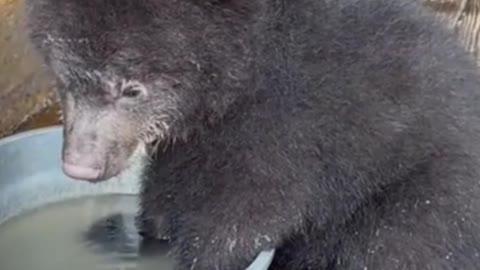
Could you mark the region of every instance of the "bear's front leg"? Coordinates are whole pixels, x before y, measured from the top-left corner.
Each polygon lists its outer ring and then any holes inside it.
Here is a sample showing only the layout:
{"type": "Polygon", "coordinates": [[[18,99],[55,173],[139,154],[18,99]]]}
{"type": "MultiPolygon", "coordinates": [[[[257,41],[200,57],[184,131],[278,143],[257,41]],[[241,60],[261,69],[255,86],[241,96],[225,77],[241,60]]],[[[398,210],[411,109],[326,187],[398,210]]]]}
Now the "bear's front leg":
{"type": "MultiPolygon", "coordinates": [[[[252,263],[261,251],[279,247],[285,238],[300,228],[304,216],[295,201],[290,201],[286,199],[267,195],[252,198],[252,195],[259,193],[244,194],[240,192],[229,194],[228,199],[215,196],[199,207],[193,207],[179,215],[174,241],[172,241],[177,263],[177,270],[244,270],[252,263]]],[[[276,195],[286,194],[281,192],[276,195]]]]}
{"type": "MultiPolygon", "coordinates": [[[[171,152],[167,152],[156,160],[153,177],[147,179],[144,185],[142,209],[150,221],[166,214],[170,230],[170,241],[174,258],[177,263],[177,270],[243,270],[250,265],[261,251],[279,247],[287,238],[303,229],[306,220],[311,214],[312,198],[318,195],[316,184],[294,161],[299,160],[296,153],[289,152],[287,161],[283,152],[263,145],[244,145],[255,141],[237,140],[238,136],[248,136],[238,132],[242,129],[229,129],[219,134],[207,136],[188,144],[177,143],[171,152]]],[[[325,209],[326,216],[329,209],[325,205],[325,209]]]]}
{"type": "Polygon", "coordinates": [[[140,235],[147,240],[170,240],[172,233],[171,218],[169,217],[167,209],[172,208],[169,192],[168,188],[163,185],[161,181],[159,181],[153,176],[149,174],[145,174],[142,184],[142,188],[139,196],[140,202],[139,210],[135,219],[136,226],[140,235]]]}
{"type": "Polygon", "coordinates": [[[175,253],[177,262],[177,270],[245,270],[255,259],[258,254],[264,250],[268,250],[277,247],[287,230],[282,225],[275,227],[275,225],[267,226],[273,220],[265,220],[265,223],[254,224],[246,220],[242,222],[237,221],[233,222],[216,220],[208,220],[199,218],[199,219],[182,226],[177,238],[173,243],[175,253]]]}

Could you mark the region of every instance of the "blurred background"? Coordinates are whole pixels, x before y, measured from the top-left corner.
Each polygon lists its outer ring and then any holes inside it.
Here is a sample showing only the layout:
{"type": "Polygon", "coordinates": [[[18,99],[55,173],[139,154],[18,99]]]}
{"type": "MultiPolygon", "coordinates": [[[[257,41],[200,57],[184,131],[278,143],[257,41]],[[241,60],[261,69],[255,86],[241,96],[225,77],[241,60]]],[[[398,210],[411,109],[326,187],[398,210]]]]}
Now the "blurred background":
{"type": "MultiPolygon", "coordinates": [[[[23,22],[23,10],[24,0],[0,0],[0,138],[17,132],[35,128],[59,124],[59,109],[55,95],[54,82],[51,76],[41,64],[40,59],[35,55],[26,38],[23,22]]],[[[462,43],[471,53],[480,64],[480,40],[480,0],[417,0],[422,2],[426,8],[434,10],[438,18],[450,27],[458,31],[462,43]]]]}

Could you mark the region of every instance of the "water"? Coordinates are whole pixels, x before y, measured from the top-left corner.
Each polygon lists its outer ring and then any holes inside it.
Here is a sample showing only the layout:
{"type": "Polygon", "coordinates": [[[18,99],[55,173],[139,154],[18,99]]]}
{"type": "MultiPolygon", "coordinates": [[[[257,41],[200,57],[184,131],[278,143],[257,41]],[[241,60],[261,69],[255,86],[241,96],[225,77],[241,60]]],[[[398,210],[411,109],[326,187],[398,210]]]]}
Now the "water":
{"type": "Polygon", "coordinates": [[[0,269],[5,270],[103,270],[107,269],[118,270],[136,269],[141,270],[173,270],[173,260],[168,256],[168,245],[162,242],[144,243],[138,234],[134,224],[134,219],[137,209],[136,197],[121,195],[104,195],[77,199],[49,205],[14,218],[0,226],[0,269]]]}

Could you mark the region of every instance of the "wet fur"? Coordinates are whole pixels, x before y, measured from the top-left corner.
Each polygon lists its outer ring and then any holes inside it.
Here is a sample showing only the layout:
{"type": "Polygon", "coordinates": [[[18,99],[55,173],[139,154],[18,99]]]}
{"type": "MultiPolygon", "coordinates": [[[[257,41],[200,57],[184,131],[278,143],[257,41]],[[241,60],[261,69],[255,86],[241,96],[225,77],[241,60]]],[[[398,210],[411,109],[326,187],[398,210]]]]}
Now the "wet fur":
{"type": "MultiPolygon", "coordinates": [[[[169,238],[176,249],[180,270],[244,269],[261,250],[276,247],[278,251],[271,270],[328,270],[476,270],[480,262],[480,168],[479,164],[480,142],[480,81],[477,68],[471,58],[459,45],[455,36],[434,21],[430,15],[412,0],[345,0],[247,1],[139,0],[135,1],[31,0],[32,39],[49,64],[70,55],[68,50],[53,50],[42,42],[47,34],[77,38],[87,35],[98,56],[79,56],[85,67],[102,66],[92,59],[109,60],[100,53],[114,44],[131,49],[110,61],[137,76],[157,78],[172,70],[183,71],[169,73],[178,83],[175,89],[175,121],[169,123],[168,138],[145,169],[140,219],[145,236],[169,238]],[[102,39],[95,35],[108,30],[115,34],[102,39]],[[179,39],[171,29],[176,27],[183,36],[179,39]]],[[[61,78],[71,78],[71,70],[83,68],[65,59],[62,65],[53,65],[54,72],[61,78]]],[[[155,97],[138,118],[155,119],[155,97]]],[[[71,45],[71,51],[81,52],[83,48],[71,45]]]]}

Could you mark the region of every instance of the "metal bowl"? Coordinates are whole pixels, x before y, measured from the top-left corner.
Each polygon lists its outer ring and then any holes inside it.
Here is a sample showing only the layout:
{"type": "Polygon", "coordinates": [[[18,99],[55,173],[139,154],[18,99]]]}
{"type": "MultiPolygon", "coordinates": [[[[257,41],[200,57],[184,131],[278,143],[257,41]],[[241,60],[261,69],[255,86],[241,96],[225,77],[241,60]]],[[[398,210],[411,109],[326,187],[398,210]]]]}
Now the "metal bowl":
{"type": "MultiPolygon", "coordinates": [[[[115,194],[136,195],[139,190],[139,173],[142,166],[141,157],[135,157],[133,166],[127,171],[114,179],[97,184],[91,184],[79,181],[74,181],[62,173],[61,164],[62,126],[51,127],[33,130],[17,134],[0,140],[0,226],[7,221],[21,214],[49,204],[86,196],[115,194]]],[[[247,270],[267,270],[273,258],[274,250],[261,252],[247,270]]]]}

